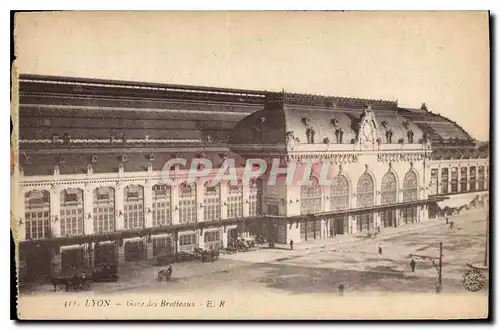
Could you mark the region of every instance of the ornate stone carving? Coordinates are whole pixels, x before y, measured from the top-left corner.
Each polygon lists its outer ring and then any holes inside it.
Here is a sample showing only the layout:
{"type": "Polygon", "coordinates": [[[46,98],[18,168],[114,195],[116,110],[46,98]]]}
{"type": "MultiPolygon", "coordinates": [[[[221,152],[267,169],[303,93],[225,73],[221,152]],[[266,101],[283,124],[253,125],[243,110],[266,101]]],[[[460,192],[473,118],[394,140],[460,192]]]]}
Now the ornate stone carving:
{"type": "Polygon", "coordinates": [[[356,139],[359,144],[366,148],[374,147],[378,138],[378,132],[374,114],[371,110],[371,107],[367,107],[369,108],[365,109],[360,117],[359,122],[358,128],[356,134],[357,134],[356,139]]]}
{"type": "Polygon", "coordinates": [[[299,144],[299,140],[295,135],[293,131],[289,131],[287,132],[285,137],[287,145],[290,150],[294,150],[297,144],[299,144]]]}

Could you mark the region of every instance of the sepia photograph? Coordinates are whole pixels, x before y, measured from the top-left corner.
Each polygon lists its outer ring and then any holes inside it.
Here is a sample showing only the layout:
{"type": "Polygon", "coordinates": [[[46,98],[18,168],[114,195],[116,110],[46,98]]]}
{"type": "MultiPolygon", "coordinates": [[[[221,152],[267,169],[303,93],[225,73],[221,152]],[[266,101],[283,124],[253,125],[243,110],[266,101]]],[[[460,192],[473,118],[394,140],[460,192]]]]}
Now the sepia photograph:
{"type": "Polygon", "coordinates": [[[486,11],[204,11],[85,11],[17,12],[14,21],[15,62],[12,67],[11,202],[11,227],[16,249],[14,266],[17,276],[17,315],[20,320],[224,319],[228,320],[299,319],[354,320],[485,319],[489,317],[490,263],[490,14],[486,11]]]}

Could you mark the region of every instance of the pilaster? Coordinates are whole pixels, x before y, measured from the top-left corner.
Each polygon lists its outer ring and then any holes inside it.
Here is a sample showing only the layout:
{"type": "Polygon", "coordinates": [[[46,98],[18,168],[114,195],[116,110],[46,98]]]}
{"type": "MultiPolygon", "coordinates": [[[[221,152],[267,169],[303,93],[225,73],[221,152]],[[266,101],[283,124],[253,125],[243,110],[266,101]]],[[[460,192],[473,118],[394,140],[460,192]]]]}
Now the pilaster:
{"type": "Polygon", "coordinates": [[[50,192],[50,220],[51,224],[52,237],[58,237],[61,235],[60,224],[60,197],[61,187],[55,184],[54,183],[50,192]]]}
{"type": "Polygon", "coordinates": [[[144,227],[147,228],[152,227],[152,185],[150,180],[146,179],[144,183],[143,189],[144,195],[144,227]]]}
{"type": "MultiPolygon", "coordinates": [[[[114,185],[115,193],[115,212],[116,230],[122,230],[125,228],[124,223],[124,190],[125,186],[123,182],[117,182],[115,186],[114,185]]],[[[122,249],[123,251],[123,246],[122,249]]]]}
{"type": "Polygon", "coordinates": [[[84,206],[84,235],[90,235],[94,233],[93,209],[93,191],[95,188],[95,186],[91,184],[87,184],[83,191],[84,196],[83,200],[84,206]]]}

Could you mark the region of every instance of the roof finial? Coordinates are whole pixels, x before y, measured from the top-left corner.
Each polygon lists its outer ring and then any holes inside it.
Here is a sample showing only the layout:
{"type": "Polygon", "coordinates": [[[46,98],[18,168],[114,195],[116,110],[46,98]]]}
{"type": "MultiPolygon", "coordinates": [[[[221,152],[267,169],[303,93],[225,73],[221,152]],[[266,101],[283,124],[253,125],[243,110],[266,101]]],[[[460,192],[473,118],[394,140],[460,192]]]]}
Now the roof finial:
{"type": "Polygon", "coordinates": [[[427,110],[427,106],[425,102],[423,102],[421,106],[422,111],[423,110],[427,110]]]}

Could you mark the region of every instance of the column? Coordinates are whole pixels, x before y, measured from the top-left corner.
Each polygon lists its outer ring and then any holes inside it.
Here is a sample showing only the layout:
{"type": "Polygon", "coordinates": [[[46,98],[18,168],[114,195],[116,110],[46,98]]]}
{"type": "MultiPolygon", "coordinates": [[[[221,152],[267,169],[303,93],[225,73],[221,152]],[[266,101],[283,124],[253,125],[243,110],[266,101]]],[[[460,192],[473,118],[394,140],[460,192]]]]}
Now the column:
{"type": "Polygon", "coordinates": [[[90,235],[94,233],[93,209],[93,192],[95,188],[94,185],[87,184],[84,189],[83,191],[84,197],[83,195],[84,211],[84,234],[86,235],[90,235]]]}
{"type": "Polygon", "coordinates": [[[249,205],[250,199],[250,188],[249,184],[247,184],[243,183],[243,192],[242,190],[243,197],[242,195],[243,201],[242,199],[243,205],[243,217],[248,217],[250,213],[250,203],[249,205]]]}
{"type": "Polygon", "coordinates": [[[25,212],[25,197],[24,195],[26,191],[18,185],[13,185],[14,189],[18,189],[17,194],[18,198],[13,200],[15,204],[15,208],[16,212],[15,217],[15,221],[17,221],[18,229],[16,238],[18,242],[25,240],[25,227],[26,223],[25,212]]]}
{"type": "Polygon", "coordinates": [[[146,180],[144,186],[143,185],[144,199],[144,227],[147,228],[153,227],[152,226],[152,186],[150,180],[146,180]]]}
{"type": "Polygon", "coordinates": [[[448,165],[448,193],[451,193],[451,165],[448,165]]]}
{"type": "MultiPolygon", "coordinates": [[[[468,177],[467,184],[467,191],[470,191],[470,178],[471,180],[470,171],[470,166],[469,164],[466,166],[467,170],[467,179],[468,177]]],[[[476,177],[477,179],[477,176],[476,177]]]]}
{"type": "Polygon", "coordinates": [[[441,168],[439,167],[437,168],[438,172],[438,176],[437,189],[437,193],[438,195],[442,194],[441,176],[441,168]]]}
{"type": "Polygon", "coordinates": [[[221,219],[225,219],[227,218],[228,208],[227,204],[228,194],[228,188],[227,184],[224,183],[226,182],[221,182],[219,187],[220,191],[220,213],[221,211],[220,217],[221,219]]]}
{"type": "Polygon", "coordinates": [[[224,247],[224,248],[228,246],[228,235],[227,231],[228,231],[226,227],[224,227],[221,233],[222,247],[224,247]]]}
{"type": "Polygon", "coordinates": [[[124,183],[120,182],[114,187],[115,191],[115,213],[116,229],[117,231],[122,230],[125,228],[124,223],[124,187],[125,187],[124,183]]]}
{"type": "MultiPolygon", "coordinates": [[[[205,193],[204,188],[204,182],[201,181],[203,180],[197,180],[196,185],[196,198],[197,218],[197,222],[203,222],[205,221],[204,217],[204,194],[205,193]],[[203,208],[199,206],[203,204],[203,208]]],[[[195,233],[197,237],[197,244],[198,248],[203,249],[204,249],[204,239],[202,231],[199,229],[195,229],[195,233]]]]}
{"type": "Polygon", "coordinates": [[[60,195],[61,189],[58,185],[54,185],[50,191],[50,219],[51,223],[52,237],[59,237],[61,233],[60,230],[60,222],[61,218],[60,213],[60,195]]]}
{"type": "MultiPolygon", "coordinates": [[[[349,215],[349,233],[354,234],[357,232],[356,220],[356,216],[349,215]]],[[[351,202],[351,209],[355,207],[357,204],[357,198],[355,194],[352,194],[350,204],[351,202]]]]}
{"type": "Polygon", "coordinates": [[[176,184],[171,186],[171,209],[172,215],[171,213],[172,225],[180,224],[179,223],[179,185],[176,184]]]}
{"type": "Polygon", "coordinates": [[[462,192],[461,182],[462,174],[461,168],[461,164],[459,162],[457,169],[457,173],[458,187],[457,191],[460,192],[462,192]]]}

